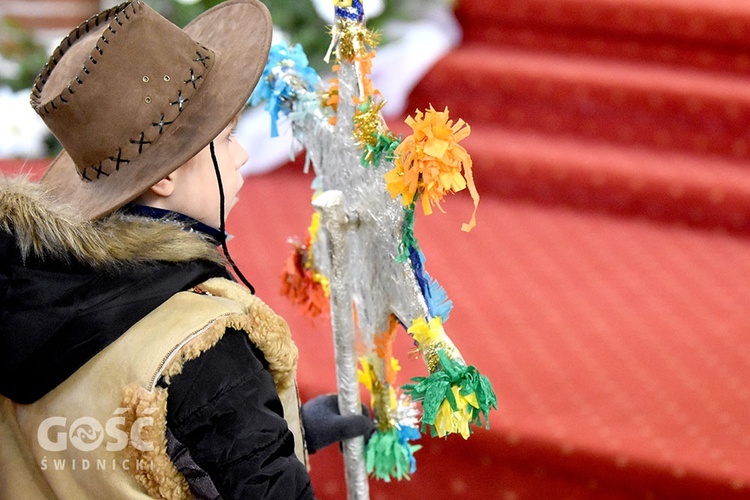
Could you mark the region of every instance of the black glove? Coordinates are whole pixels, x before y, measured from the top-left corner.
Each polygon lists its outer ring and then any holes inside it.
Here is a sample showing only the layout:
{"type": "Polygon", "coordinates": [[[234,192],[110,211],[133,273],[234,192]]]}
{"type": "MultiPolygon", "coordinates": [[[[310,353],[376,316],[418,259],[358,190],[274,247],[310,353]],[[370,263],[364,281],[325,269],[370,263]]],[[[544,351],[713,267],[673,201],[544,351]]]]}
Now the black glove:
{"type": "Polygon", "coordinates": [[[332,394],[319,396],[302,405],[301,409],[302,421],[305,433],[305,439],[308,451],[313,453],[336,442],[360,436],[364,436],[366,440],[375,431],[375,423],[370,419],[368,409],[363,404],[363,415],[340,416],[338,405],[338,395],[332,394]]]}

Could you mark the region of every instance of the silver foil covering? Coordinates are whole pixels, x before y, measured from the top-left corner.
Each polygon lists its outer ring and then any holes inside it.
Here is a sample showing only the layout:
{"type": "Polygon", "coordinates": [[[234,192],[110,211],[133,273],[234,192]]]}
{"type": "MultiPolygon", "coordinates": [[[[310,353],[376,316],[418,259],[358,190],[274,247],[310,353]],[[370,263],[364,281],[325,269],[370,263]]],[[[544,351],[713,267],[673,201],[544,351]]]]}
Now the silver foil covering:
{"type": "MultiPolygon", "coordinates": [[[[422,317],[429,321],[427,306],[409,262],[397,262],[405,215],[400,199],[392,199],[386,188],[384,174],[394,168],[394,163],[383,161],[379,167],[363,167],[360,160],[362,149],[353,138],[354,97],[359,95],[359,79],[354,65],[341,61],[339,75],[339,100],[336,125],[329,124],[326,109],[314,104],[312,94],[298,95],[292,115],[295,137],[305,148],[316,175],[315,188],[320,193],[313,203],[321,216],[321,228],[313,248],[316,266],[330,281],[332,323],[334,338],[340,408],[343,414],[356,414],[361,411],[357,373],[356,331],[361,333],[361,341],[371,352],[375,334],[388,330],[390,314],[395,315],[403,325],[410,326],[415,319],[422,317]],[[354,307],[359,323],[354,324],[354,307]]],[[[349,499],[369,499],[363,438],[345,441],[343,446],[349,499]]],[[[453,347],[451,357],[461,359],[458,351],[453,347]]]]}
{"type": "MultiPolygon", "coordinates": [[[[332,325],[334,341],[339,410],[342,415],[358,415],[361,411],[357,373],[357,354],[355,346],[355,328],[351,297],[350,267],[348,263],[349,255],[348,220],[344,207],[344,197],[341,191],[330,190],[324,192],[316,198],[313,204],[320,214],[322,227],[327,237],[332,274],[329,275],[332,325]]],[[[363,437],[343,441],[343,448],[348,499],[369,499],[369,486],[367,478],[363,437]]]]}

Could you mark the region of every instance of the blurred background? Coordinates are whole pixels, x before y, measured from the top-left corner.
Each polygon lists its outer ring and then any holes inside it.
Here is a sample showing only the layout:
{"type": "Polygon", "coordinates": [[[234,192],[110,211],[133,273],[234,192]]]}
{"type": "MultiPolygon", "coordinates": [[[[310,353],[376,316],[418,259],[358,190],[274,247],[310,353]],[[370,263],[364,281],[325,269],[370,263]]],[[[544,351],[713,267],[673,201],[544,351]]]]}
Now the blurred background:
{"type": "MultiPolygon", "coordinates": [[[[480,201],[477,227],[468,235],[459,229],[471,212],[471,200],[463,192],[445,202],[446,214],[417,215],[416,232],[430,271],[455,303],[446,330],[467,360],[492,380],[500,402],[489,430],[477,429],[471,438],[421,439],[416,472],[408,482],[371,482],[371,498],[614,499],[750,498],[750,239],[750,2],[698,0],[384,0],[364,2],[369,26],[383,30],[384,43],[377,51],[373,80],[388,101],[383,113],[396,134],[409,132],[402,121],[416,109],[449,107],[452,119],[463,118],[473,129],[464,143],[473,159],[480,201]]],[[[230,220],[230,251],[263,298],[289,321],[301,352],[299,380],[303,400],[336,389],[329,318],[309,320],[279,295],[280,274],[294,237],[303,238],[309,222],[312,175],[303,174],[303,154],[293,155],[289,135],[270,140],[268,118],[259,110],[247,110],[237,133],[251,153],[241,200],[230,220]]],[[[3,0],[0,48],[0,171],[39,176],[58,146],[28,105],[29,86],[51,49],[75,24],[114,2],[55,0],[3,0]]],[[[268,1],[280,39],[302,43],[313,65],[325,76],[329,69],[321,58],[329,43],[330,1],[268,1]]],[[[345,498],[340,450],[333,446],[313,456],[311,476],[319,499],[345,498]]],[[[217,1],[153,1],[149,2],[180,25],[217,1]]],[[[425,372],[422,362],[409,356],[409,341],[404,331],[400,336],[401,382],[425,372]]]]}

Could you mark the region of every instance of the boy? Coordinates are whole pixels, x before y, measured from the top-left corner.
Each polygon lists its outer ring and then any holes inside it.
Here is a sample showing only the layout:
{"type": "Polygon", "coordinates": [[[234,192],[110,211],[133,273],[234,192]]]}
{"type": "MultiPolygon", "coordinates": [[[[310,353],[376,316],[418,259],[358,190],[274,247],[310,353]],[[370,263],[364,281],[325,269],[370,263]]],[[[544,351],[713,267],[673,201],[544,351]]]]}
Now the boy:
{"type": "Polygon", "coordinates": [[[262,73],[269,49],[272,26],[268,11],[257,0],[230,0],[210,9],[181,31],[139,0],[131,0],[81,23],[58,47],[32,87],[32,104],[64,147],[38,184],[20,179],[3,179],[0,194],[0,489],[1,498],[312,498],[304,444],[312,451],[337,441],[370,433],[373,425],[366,416],[340,417],[333,396],[319,396],[299,409],[294,378],[297,352],[285,322],[245,288],[230,280],[216,245],[225,243],[224,222],[243,183],[239,170],[248,155],[232,136],[232,125],[262,73]]]}

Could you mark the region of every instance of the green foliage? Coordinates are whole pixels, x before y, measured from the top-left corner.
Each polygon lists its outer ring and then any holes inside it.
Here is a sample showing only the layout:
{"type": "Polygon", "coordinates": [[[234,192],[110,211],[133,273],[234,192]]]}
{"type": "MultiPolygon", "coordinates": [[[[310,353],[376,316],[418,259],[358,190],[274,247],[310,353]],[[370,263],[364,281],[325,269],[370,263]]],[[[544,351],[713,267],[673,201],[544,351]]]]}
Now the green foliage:
{"type": "Polygon", "coordinates": [[[0,55],[16,68],[9,74],[0,74],[0,86],[9,86],[14,92],[31,87],[39,71],[48,60],[45,48],[35,40],[31,32],[10,19],[1,19],[0,24],[0,55]]]}
{"type": "MultiPolygon", "coordinates": [[[[301,44],[307,55],[310,63],[318,72],[322,72],[330,66],[322,60],[330,43],[329,27],[324,20],[320,18],[310,0],[264,0],[264,4],[269,8],[275,26],[284,32],[290,39],[290,44],[301,44]]],[[[179,0],[152,0],[151,5],[163,15],[179,26],[183,26],[192,19],[209,8],[221,2],[221,0],[199,0],[194,3],[184,3],[179,0]]],[[[406,2],[400,2],[396,0],[385,0],[383,12],[377,18],[368,19],[367,23],[369,28],[373,30],[379,30],[387,20],[398,18],[403,19],[408,17],[403,6],[406,2]]],[[[331,11],[333,11],[333,2],[331,2],[331,11]]]]}
{"type": "MultiPolygon", "coordinates": [[[[311,0],[264,0],[265,4],[271,13],[275,25],[287,35],[291,44],[301,44],[309,58],[310,63],[318,72],[322,72],[330,66],[322,60],[330,42],[329,26],[318,15],[311,0]]],[[[41,44],[35,40],[32,32],[9,20],[4,18],[0,22],[0,55],[18,69],[10,75],[0,74],[0,85],[6,85],[15,90],[29,88],[40,70],[47,61],[49,55],[41,44]]],[[[190,21],[206,10],[220,3],[223,0],[150,0],[150,5],[163,15],[182,28],[190,21]]],[[[372,30],[380,30],[387,21],[395,19],[408,19],[414,17],[409,11],[409,2],[394,0],[384,0],[384,11],[377,18],[368,18],[367,25],[372,30]]],[[[387,43],[388,39],[383,39],[383,43],[387,43]]]]}
{"type": "Polygon", "coordinates": [[[178,26],[183,27],[196,17],[206,10],[222,2],[222,0],[205,0],[191,1],[187,2],[178,0],[150,0],[149,5],[178,26]]]}
{"type": "Polygon", "coordinates": [[[323,60],[330,41],[329,31],[325,21],[319,17],[312,4],[309,0],[266,0],[265,3],[271,13],[274,24],[290,38],[290,44],[300,44],[307,55],[311,66],[320,72],[327,66],[323,60]]]}

